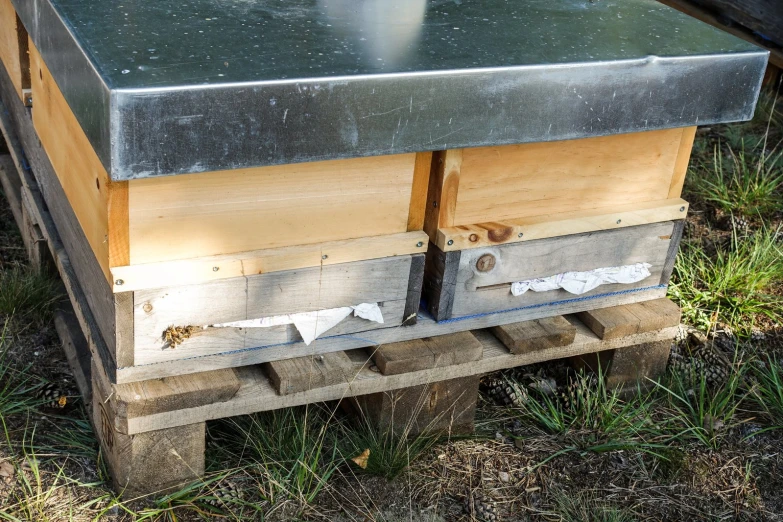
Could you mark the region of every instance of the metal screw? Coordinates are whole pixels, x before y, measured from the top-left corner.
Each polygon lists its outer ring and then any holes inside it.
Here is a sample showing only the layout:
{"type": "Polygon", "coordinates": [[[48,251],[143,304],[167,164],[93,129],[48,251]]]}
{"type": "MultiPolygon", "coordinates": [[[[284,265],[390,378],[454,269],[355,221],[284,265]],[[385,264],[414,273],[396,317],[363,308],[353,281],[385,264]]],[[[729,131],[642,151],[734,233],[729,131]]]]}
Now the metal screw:
{"type": "Polygon", "coordinates": [[[519,238],[523,237],[523,233],[521,231],[518,235],[519,238]]]}
{"type": "Polygon", "coordinates": [[[28,105],[32,106],[32,97],[27,97],[27,100],[26,101],[28,105]]]}
{"type": "Polygon", "coordinates": [[[120,279],[118,279],[115,281],[115,285],[120,286],[124,284],[124,280],[120,279]]]}
{"type": "Polygon", "coordinates": [[[423,241],[422,243],[421,241],[417,243],[416,246],[420,248],[423,246],[423,241]]]}
{"type": "Polygon", "coordinates": [[[215,272],[219,271],[220,268],[218,266],[214,266],[212,269],[214,273],[215,272]]]}
{"type": "Polygon", "coordinates": [[[619,219],[615,222],[618,224],[619,224],[623,221],[620,219],[619,219]]]}
{"type": "Polygon", "coordinates": [[[448,240],[447,245],[451,246],[452,244],[453,246],[454,241],[452,240],[448,240]]]}
{"type": "Polygon", "coordinates": [[[324,254],[323,256],[322,254],[322,259],[325,260],[328,258],[328,255],[324,254]]]}
{"type": "Polygon", "coordinates": [[[683,206],[679,208],[680,212],[684,212],[685,211],[685,207],[683,206]]]}

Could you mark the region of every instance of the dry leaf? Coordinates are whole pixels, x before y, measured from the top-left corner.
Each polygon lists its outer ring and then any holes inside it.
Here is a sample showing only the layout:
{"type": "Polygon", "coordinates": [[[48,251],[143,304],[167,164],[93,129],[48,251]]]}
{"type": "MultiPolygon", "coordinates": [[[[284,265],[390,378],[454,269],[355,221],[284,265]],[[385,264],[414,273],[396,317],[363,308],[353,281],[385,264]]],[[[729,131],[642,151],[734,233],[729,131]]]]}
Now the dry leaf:
{"type": "Polygon", "coordinates": [[[363,451],[360,455],[351,459],[353,462],[363,469],[366,469],[369,460],[370,452],[369,448],[363,451]]]}
{"type": "Polygon", "coordinates": [[[5,483],[10,483],[13,478],[15,474],[15,470],[13,466],[10,461],[2,461],[0,464],[0,480],[7,482],[5,483]]]}

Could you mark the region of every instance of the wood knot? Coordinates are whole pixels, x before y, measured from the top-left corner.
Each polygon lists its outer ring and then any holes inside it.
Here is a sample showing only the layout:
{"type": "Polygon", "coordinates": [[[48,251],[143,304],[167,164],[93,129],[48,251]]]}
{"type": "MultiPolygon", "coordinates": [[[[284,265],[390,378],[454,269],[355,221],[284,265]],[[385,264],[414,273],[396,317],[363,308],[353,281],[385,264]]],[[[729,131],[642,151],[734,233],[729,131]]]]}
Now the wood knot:
{"type": "Polygon", "coordinates": [[[166,342],[168,347],[173,348],[183,343],[185,339],[190,338],[194,332],[195,327],[191,326],[170,326],[163,332],[162,338],[166,342]]]}
{"type": "Polygon", "coordinates": [[[496,243],[500,243],[508,241],[511,237],[513,233],[513,227],[501,227],[499,228],[493,228],[488,230],[488,239],[492,242],[496,243]]]}
{"type": "Polygon", "coordinates": [[[476,269],[480,272],[486,272],[491,271],[494,267],[496,263],[496,258],[491,254],[484,254],[477,260],[476,265],[476,269]]]}
{"type": "Polygon", "coordinates": [[[146,313],[150,313],[153,309],[153,305],[152,307],[151,303],[148,302],[143,305],[143,311],[146,313]]]}

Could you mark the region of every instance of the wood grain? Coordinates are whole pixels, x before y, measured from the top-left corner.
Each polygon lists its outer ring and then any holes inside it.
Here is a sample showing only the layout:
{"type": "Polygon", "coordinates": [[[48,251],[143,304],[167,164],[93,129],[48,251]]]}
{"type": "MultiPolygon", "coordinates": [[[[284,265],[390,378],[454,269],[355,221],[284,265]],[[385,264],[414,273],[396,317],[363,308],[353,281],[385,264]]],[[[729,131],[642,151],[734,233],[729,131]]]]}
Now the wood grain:
{"type": "Polygon", "coordinates": [[[351,381],[355,376],[357,369],[346,353],[341,351],[331,353],[271,362],[265,365],[265,369],[276,389],[279,394],[283,395],[302,392],[320,387],[328,386],[351,381]]]}
{"type": "Polygon", "coordinates": [[[13,84],[14,90],[20,100],[24,100],[26,90],[30,89],[29,59],[27,53],[27,33],[18,16],[10,0],[0,0],[0,58],[13,84]]]}
{"type": "MultiPolygon", "coordinates": [[[[113,209],[121,211],[123,205],[116,201],[122,197],[123,189],[115,189],[110,181],[107,173],[64,98],[34,45],[30,44],[32,91],[36,106],[32,113],[35,130],[55,172],[70,205],[102,269],[106,280],[111,282],[110,265],[110,249],[120,252],[126,249],[127,245],[110,245],[110,241],[122,240],[123,234],[110,234],[109,223],[116,220],[109,216],[109,202],[111,197],[113,209]]],[[[117,221],[122,222],[121,216],[117,221]]]]}
{"type": "Polygon", "coordinates": [[[134,180],[129,182],[130,264],[138,264],[341,240],[407,232],[416,154],[396,155],[305,163],[134,180]]]}
{"type": "Polygon", "coordinates": [[[697,128],[695,126],[683,129],[680,145],[668,194],[668,199],[678,198],[681,196],[682,190],[687,172],[694,140],[697,128]]]}
{"type": "Polygon", "coordinates": [[[562,316],[551,317],[493,327],[489,330],[514,354],[528,353],[535,350],[569,345],[573,342],[576,334],[576,328],[562,316]]]}
{"type": "Polygon", "coordinates": [[[482,346],[470,332],[460,332],[452,334],[387,344],[368,350],[379,369],[384,375],[393,375],[410,372],[479,360],[482,355],[482,346]]]}
{"type": "Polygon", "coordinates": [[[356,261],[403,255],[426,251],[428,238],[424,233],[419,231],[314,244],[257,250],[238,254],[198,257],[190,259],[117,267],[110,269],[114,280],[113,291],[120,292],[205,283],[229,278],[311,267],[328,266],[356,261]],[[116,283],[122,281],[122,286],[116,283]]]}
{"type": "Polygon", "coordinates": [[[685,200],[675,198],[656,201],[615,205],[609,212],[605,209],[565,212],[558,214],[549,214],[528,218],[514,219],[500,222],[482,223],[438,229],[434,242],[442,251],[451,251],[513,243],[519,243],[541,239],[597,231],[618,229],[685,218],[689,205],[685,200]]]}
{"type": "Polygon", "coordinates": [[[426,314],[420,313],[416,325],[394,328],[382,328],[364,332],[359,335],[350,334],[320,338],[308,346],[302,342],[286,344],[273,343],[251,349],[205,356],[116,369],[116,381],[122,383],[207,371],[214,369],[248,366],[272,361],[304,356],[315,353],[323,353],[375,346],[419,338],[435,336],[545,317],[553,315],[563,315],[597,307],[606,307],[665,297],[667,289],[657,287],[618,294],[599,294],[591,296],[584,300],[569,300],[525,308],[492,313],[451,321],[439,323],[426,314]]]}
{"type": "Polygon", "coordinates": [[[430,152],[420,152],[416,154],[409,210],[407,229],[409,231],[423,231],[430,174],[433,162],[433,154],[430,152]]]}
{"type": "Polygon", "coordinates": [[[680,308],[668,299],[657,299],[628,305],[590,310],[578,313],[577,317],[597,335],[603,339],[613,339],[679,325],[680,321],[680,308]]]}
{"type": "MultiPolygon", "coordinates": [[[[609,211],[620,202],[627,204],[667,199],[682,140],[683,128],[564,141],[463,149],[458,191],[453,225],[466,225],[601,208],[609,211]]],[[[441,227],[452,226],[444,222],[441,227]]]]}

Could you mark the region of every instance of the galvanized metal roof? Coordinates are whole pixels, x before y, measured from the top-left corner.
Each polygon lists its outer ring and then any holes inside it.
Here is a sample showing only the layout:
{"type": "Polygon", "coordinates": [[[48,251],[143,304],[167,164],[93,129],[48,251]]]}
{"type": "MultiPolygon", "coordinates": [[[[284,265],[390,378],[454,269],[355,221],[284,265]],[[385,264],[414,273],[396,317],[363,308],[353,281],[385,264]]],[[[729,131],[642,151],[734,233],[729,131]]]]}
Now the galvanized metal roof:
{"type": "Polygon", "coordinates": [[[296,162],[476,146],[555,140],[748,119],[752,116],[768,52],[650,0],[64,0],[13,0],[22,20],[111,177],[116,180],[296,162]]]}

